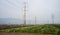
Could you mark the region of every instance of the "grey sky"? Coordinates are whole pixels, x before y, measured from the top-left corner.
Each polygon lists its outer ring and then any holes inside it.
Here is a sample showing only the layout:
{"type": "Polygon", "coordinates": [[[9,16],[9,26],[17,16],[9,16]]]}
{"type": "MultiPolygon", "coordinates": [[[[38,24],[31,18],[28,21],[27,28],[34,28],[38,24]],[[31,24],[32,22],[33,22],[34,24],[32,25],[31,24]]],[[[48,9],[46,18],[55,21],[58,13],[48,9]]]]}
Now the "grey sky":
{"type": "MultiPolygon", "coordinates": [[[[47,20],[51,21],[51,14],[54,14],[56,16],[54,17],[55,19],[54,18],[55,22],[58,22],[59,24],[60,20],[60,0],[28,0],[27,5],[27,10],[28,8],[27,15],[27,20],[34,20],[35,15],[37,18],[37,20],[47,20]]],[[[23,2],[25,1],[21,0],[0,0],[0,18],[10,18],[23,19],[23,4],[24,6],[23,2]]]]}

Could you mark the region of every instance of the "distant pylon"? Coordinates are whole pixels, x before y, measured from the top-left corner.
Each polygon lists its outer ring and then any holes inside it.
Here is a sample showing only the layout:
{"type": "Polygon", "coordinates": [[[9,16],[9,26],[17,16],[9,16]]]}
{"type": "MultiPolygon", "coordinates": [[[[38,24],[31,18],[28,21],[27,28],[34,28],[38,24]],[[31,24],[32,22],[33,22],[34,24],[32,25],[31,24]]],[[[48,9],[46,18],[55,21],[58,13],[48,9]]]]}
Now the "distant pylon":
{"type": "Polygon", "coordinates": [[[49,18],[47,23],[49,24],[49,18]]]}
{"type": "Polygon", "coordinates": [[[26,13],[27,9],[26,11],[27,6],[25,5],[27,4],[24,0],[24,25],[26,25],[26,13]]]}
{"type": "Polygon", "coordinates": [[[36,24],[36,15],[35,17],[35,26],[36,24]]]}
{"type": "Polygon", "coordinates": [[[52,19],[52,24],[54,24],[54,14],[51,15],[52,19]]]}

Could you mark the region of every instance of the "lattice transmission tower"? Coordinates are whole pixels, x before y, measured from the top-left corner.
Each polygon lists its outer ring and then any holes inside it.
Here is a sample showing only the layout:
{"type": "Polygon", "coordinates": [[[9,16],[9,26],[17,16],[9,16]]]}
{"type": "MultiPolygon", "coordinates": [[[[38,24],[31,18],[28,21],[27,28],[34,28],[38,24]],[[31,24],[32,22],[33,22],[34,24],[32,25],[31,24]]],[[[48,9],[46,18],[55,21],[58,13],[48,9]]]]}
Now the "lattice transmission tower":
{"type": "Polygon", "coordinates": [[[24,1],[24,25],[26,25],[26,19],[27,7],[27,1],[24,1]]]}

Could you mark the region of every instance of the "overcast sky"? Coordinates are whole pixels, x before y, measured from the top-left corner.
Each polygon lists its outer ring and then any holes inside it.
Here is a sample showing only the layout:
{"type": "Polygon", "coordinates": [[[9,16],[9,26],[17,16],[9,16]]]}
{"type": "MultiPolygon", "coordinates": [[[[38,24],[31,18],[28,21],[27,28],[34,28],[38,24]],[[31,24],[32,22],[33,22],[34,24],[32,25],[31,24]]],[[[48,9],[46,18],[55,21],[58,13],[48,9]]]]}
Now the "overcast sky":
{"type": "MultiPolygon", "coordinates": [[[[60,23],[60,0],[27,0],[29,1],[26,0],[27,4],[27,20],[34,20],[34,19],[36,15],[37,20],[45,20],[49,21],[47,20],[51,21],[51,17],[52,19],[51,15],[54,14],[54,18],[55,22],[60,23]]],[[[23,19],[23,12],[24,14],[23,8],[24,4],[23,4],[25,0],[0,0],[0,18],[10,18],[23,19]]]]}

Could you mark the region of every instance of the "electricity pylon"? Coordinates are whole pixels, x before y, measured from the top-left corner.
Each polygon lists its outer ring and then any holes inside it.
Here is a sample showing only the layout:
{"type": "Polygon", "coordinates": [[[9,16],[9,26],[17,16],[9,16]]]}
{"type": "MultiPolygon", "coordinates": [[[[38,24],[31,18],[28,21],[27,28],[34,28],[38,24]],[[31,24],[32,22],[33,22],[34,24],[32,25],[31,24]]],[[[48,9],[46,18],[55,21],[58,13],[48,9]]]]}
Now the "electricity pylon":
{"type": "Polygon", "coordinates": [[[54,24],[54,14],[51,15],[52,19],[52,24],[54,24]]]}
{"type": "Polygon", "coordinates": [[[35,17],[35,26],[36,24],[36,15],[35,17]]]}
{"type": "Polygon", "coordinates": [[[27,8],[26,4],[27,5],[26,1],[24,1],[24,25],[26,25],[26,13],[27,9],[25,8],[27,8]]]}

